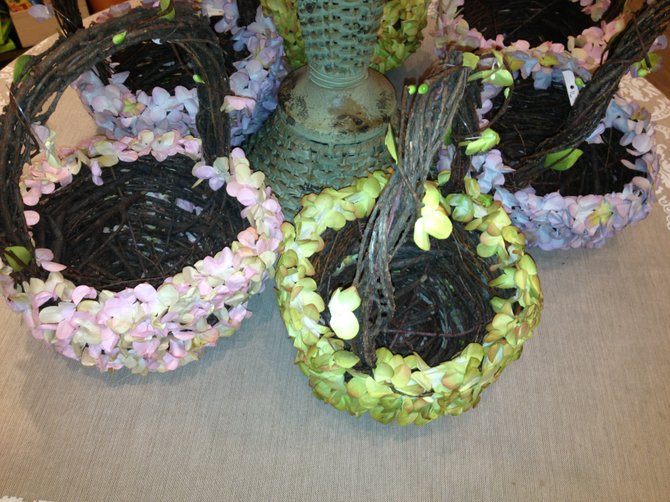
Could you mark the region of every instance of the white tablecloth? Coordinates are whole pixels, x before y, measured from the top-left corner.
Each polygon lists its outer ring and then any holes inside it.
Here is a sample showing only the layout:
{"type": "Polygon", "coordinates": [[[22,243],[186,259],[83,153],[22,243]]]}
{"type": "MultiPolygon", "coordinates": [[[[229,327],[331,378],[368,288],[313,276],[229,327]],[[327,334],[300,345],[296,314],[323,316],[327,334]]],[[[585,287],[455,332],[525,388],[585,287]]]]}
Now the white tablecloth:
{"type": "MultiPolygon", "coordinates": [[[[659,202],[649,219],[613,238],[603,249],[547,253],[535,252],[545,292],[544,320],[523,354],[484,395],[480,407],[460,417],[442,419],[423,427],[383,426],[366,417],[356,420],[313,398],[304,377],[292,363],[294,353],[278,313],[271,287],[251,302],[255,314],[236,335],[206,352],[202,360],[170,374],[135,377],[125,373],[101,374],[65,359],[37,341],[5,306],[0,307],[0,500],[103,501],[121,500],[164,501],[208,500],[299,501],[344,500],[389,501],[412,500],[570,501],[621,500],[665,501],[670,499],[670,254],[670,164],[664,159],[659,202]]],[[[627,82],[623,91],[653,109],[663,156],[670,141],[670,102],[645,81],[627,82]]],[[[67,96],[52,121],[72,126],[58,129],[64,143],[93,130],[74,95],[67,96]]],[[[0,73],[0,87],[4,92],[7,72],[0,73]]]]}

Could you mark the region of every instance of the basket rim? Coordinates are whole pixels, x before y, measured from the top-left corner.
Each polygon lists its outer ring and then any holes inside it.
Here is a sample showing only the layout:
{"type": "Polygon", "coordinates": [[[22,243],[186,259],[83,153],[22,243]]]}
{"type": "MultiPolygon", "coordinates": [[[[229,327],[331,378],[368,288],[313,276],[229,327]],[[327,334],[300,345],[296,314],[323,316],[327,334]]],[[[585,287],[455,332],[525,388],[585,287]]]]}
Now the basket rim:
{"type": "MultiPolygon", "coordinates": [[[[241,215],[251,224],[237,235],[237,239],[212,256],[206,256],[164,280],[158,288],[145,283],[115,292],[97,289],[65,279],[57,267],[44,280],[33,278],[20,284],[14,283],[11,266],[0,259],[0,285],[12,309],[22,314],[34,337],[46,341],[58,352],[87,366],[96,366],[101,372],[127,367],[134,373],[161,372],[171,370],[196,359],[203,347],[215,345],[219,337],[231,335],[249,315],[246,305],[248,298],[261,290],[265,278],[274,274],[274,266],[281,237],[280,226],[283,220],[280,206],[265,183],[264,174],[251,172],[243,151],[237,147],[225,161],[217,158],[215,175],[200,178],[221,189],[224,185],[229,195],[236,198],[242,206],[241,215]],[[217,320],[208,319],[213,314],[217,320]],[[223,184],[213,182],[223,180],[223,184]]],[[[48,258],[49,249],[42,249],[41,255],[48,258]]]]}
{"type": "MultiPolygon", "coordinates": [[[[583,80],[588,81],[604,59],[608,43],[625,29],[625,16],[621,14],[611,21],[602,23],[586,29],[576,37],[570,36],[566,44],[558,42],[546,41],[539,45],[533,47],[525,39],[505,44],[499,34],[496,38],[487,38],[474,27],[470,26],[457,9],[467,0],[451,0],[442,12],[438,12],[438,30],[435,37],[436,50],[439,55],[443,54],[445,48],[454,46],[465,51],[472,51],[480,55],[485,55],[495,51],[502,54],[507,66],[513,71],[519,71],[524,78],[531,76],[543,86],[548,85],[546,76],[554,76],[566,70],[570,70],[583,80]]],[[[495,64],[495,58],[484,58],[480,65],[490,70],[495,64]]],[[[602,1],[596,0],[583,7],[583,10],[602,1]]],[[[575,3],[579,0],[566,0],[575,3]]]]}
{"type": "MultiPolygon", "coordinates": [[[[236,44],[242,44],[249,52],[248,56],[234,62],[236,71],[230,74],[231,95],[224,97],[224,106],[231,123],[231,142],[233,146],[241,145],[245,138],[257,131],[267,117],[277,106],[277,91],[280,83],[287,72],[282,60],[283,40],[278,34],[270,18],[265,16],[259,5],[254,22],[249,25],[236,26],[241,17],[236,9],[232,14],[226,11],[224,17],[212,28],[217,34],[231,35],[236,44]],[[266,75],[259,84],[258,71],[266,71],[266,75]],[[256,67],[260,61],[261,70],[256,67]]],[[[111,135],[117,137],[127,134],[137,134],[144,126],[138,127],[137,123],[151,122],[146,109],[129,116],[122,104],[114,110],[107,108],[100,112],[93,110],[93,99],[100,95],[119,93],[131,102],[142,101],[150,110],[154,103],[153,93],[129,89],[123,84],[127,77],[113,73],[111,82],[106,84],[93,76],[84,75],[73,83],[82,101],[86,104],[99,126],[108,130],[111,135]]],[[[182,133],[194,134],[195,118],[187,108],[182,133]]],[[[100,13],[95,22],[103,23],[111,19],[127,14],[128,10],[120,10],[117,15],[111,11],[100,13]]],[[[198,6],[204,19],[211,15],[209,9],[204,4],[198,6]]],[[[157,85],[154,89],[165,90],[157,85]]],[[[194,88],[186,88],[190,93],[194,88]]],[[[173,92],[172,97],[178,97],[173,92]]]]}
{"type": "Polygon", "coordinates": [[[527,236],[529,247],[537,246],[544,250],[565,249],[580,247],[600,247],[609,238],[630,224],[642,220],[649,214],[654,199],[654,190],[659,180],[660,159],[656,146],[655,128],[649,112],[637,103],[615,96],[608,106],[608,112],[590,136],[584,139],[584,143],[597,143],[605,130],[615,128],[622,133],[627,151],[636,158],[635,166],[625,165],[630,169],[640,170],[640,174],[624,185],[620,191],[605,194],[563,195],[556,191],[537,197],[532,184],[520,190],[512,191],[504,187],[505,175],[515,170],[504,164],[499,150],[495,148],[471,157],[471,174],[476,176],[485,193],[492,192],[527,236]],[[611,214],[596,221],[588,218],[592,209],[604,204],[613,206],[611,214]]]}

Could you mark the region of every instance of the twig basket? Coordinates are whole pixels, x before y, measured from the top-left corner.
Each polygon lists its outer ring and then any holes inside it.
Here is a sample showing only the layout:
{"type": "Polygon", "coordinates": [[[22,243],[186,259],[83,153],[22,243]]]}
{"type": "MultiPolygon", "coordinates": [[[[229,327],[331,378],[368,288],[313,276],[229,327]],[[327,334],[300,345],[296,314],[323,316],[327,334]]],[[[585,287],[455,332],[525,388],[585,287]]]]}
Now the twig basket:
{"type": "Polygon", "coordinates": [[[592,135],[577,147],[583,154],[567,172],[545,169],[530,178],[519,176],[509,164],[516,141],[503,132],[500,151],[496,149],[471,159],[478,177],[492,179],[498,177],[495,198],[501,201],[515,223],[526,235],[529,246],[537,246],[545,250],[601,247],[607,240],[629,225],[640,221],[648,216],[654,201],[654,196],[660,164],[656,149],[654,128],[649,112],[634,103],[615,97],[610,103],[605,116],[592,135]]]}
{"type": "Polygon", "coordinates": [[[11,90],[11,102],[5,111],[0,139],[0,187],[7,196],[0,202],[1,283],[11,307],[22,313],[33,334],[66,356],[106,371],[125,367],[136,373],[172,370],[195,359],[204,347],[214,345],[219,337],[231,335],[249,314],[245,305],[250,295],[256,293],[273,265],[280,238],[281,210],[264,185],[264,175],[252,173],[241,149],[229,150],[229,126],[226,116],[219,111],[227,91],[227,79],[218,42],[209,27],[190,12],[178,10],[173,21],[144,11],[131,26],[123,22],[124,41],[112,40],[119,27],[114,21],[71,35],[28,63],[11,90]],[[200,106],[196,121],[202,139],[170,131],[159,135],[150,131],[115,141],[96,136],[75,149],[54,149],[52,132],[45,125],[67,85],[85,70],[109,57],[120,47],[159,37],[180,47],[189,57],[203,84],[197,87],[200,106]]]}
{"type": "Polygon", "coordinates": [[[670,20],[670,3],[666,0],[642,9],[609,48],[609,60],[596,70],[590,83],[583,87],[572,105],[561,77],[546,89],[539,89],[531,78],[520,78],[503,94],[502,87],[486,82],[482,92],[482,108],[467,117],[470,125],[443,154],[442,165],[456,170],[456,180],[468,171],[476,176],[485,192],[492,191],[510,213],[514,223],[524,231],[530,244],[549,249],[602,246],[607,238],[647,216],[652,206],[659,162],[655,149],[654,129],[649,113],[632,103],[627,103],[614,95],[620,80],[631,63],[641,59],[670,20]],[[456,146],[466,136],[477,136],[478,127],[487,127],[499,134],[499,146],[494,150],[478,152],[468,159],[467,150],[456,146]],[[445,160],[455,154],[453,164],[445,160]]]}
{"type": "Polygon", "coordinates": [[[456,57],[449,67],[435,70],[420,89],[427,92],[411,104],[408,119],[401,124],[397,169],[391,173],[378,171],[358,180],[351,186],[304,197],[294,226],[285,222],[281,256],[276,270],[280,310],[297,352],[296,360],[317,397],[338,409],[357,416],[369,413],[376,421],[423,424],[443,415],[458,415],[479,403],[482,390],[496,380],[506,365],[519,357],[523,345],[539,322],[542,298],[536,267],[523,248],[524,239],[499,204],[479,193],[476,182],[468,182],[468,192],[440,197],[435,181],[425,181],[434,155],[442,140],[439,128],[448,128],[462,95],[467,74],[456,57]],[[414,228],[414,243],[406,239],[414,228]]]}

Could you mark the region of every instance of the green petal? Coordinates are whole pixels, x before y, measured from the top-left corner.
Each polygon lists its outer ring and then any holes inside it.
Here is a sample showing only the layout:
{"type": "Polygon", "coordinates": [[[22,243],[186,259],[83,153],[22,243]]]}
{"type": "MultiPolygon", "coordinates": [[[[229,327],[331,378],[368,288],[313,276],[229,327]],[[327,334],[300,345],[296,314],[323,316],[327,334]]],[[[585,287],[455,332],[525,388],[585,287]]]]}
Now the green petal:
{"type": "Polygon", "coordinates": [[[390,124],[389,123],[385,139],[385,144],[391,156],[396,164],[398,160],[394,135],[390,124]]]}
{"type": "Polygon", "coordinates": [[[341,339],[348,340],[355,338],[357,336],[359,329],[359,323],[355,315],[351,312],[342,311],[344,312],[338,312],[336,316],[331,316],[330,325],[335,334],[341,339]]]}
{"type": "Polygon", "coordinates": [[[360,399],[362,397],[367,394],[367,390],[364,378],[355,377],[346,384],[347,389],[347,393],[352,397],[356,399],[360,399]]]}
{"type": "Polygon", "coordinates": [[[464,52],[463,55],[463,66],[473,69],[475,69],[480,59],[479,56],[469,52],[464,52]]]}
{"type": "Polygon", "coordinates": [[[425,251],[430,250],[430,242],[428,234],[425,229],[425,221],[423,217],[416,220],[414,228],[414,232],[413,236],[415,244],[421,249],[425,251]]]}
{"type": "Polygon", "coordinates": [[[343,311],[352,312],[360,307],[361,299],[355,286],[351,286],[343,290],[341,288],[337,288],[331,297],[331,299],[328,305],[330,311],[334,313],[343,311]]]}
{"type": "Polygon", "coordinates": [[[583,154],[582,150],[576,148],[574,149],[567,149],[548,154],[544,161],[544,166],[557,171],[564,171],[572,167],[583,154]]]}
{"type": "Polygon", "coordinates": [[[334,360],[337,365],[341,367],[346,369],[354,367],[361,360],[358,356],[351,352],[347,351],[339,351],[334,353],[334,360]]]}
{"type": "Polygon", "coordinates": [[[508,87],[513,85],[514,81],[511,73],[506,69],[499,69],[490,74],[487,78],[483,79],[483,82],[493,84],[500,87],[508,87]]]}
{"type": "Polygon", "coordinates": [[[379,383],[375,381],[372,377],[368,377],[365,382],[366,389],[369,395],[373,398],[380,398],[392,393],[392,391],[385,385],[379,383]]]}
{"type": "Polygon", "coordinates": [[[32,58],[32,56],[26,54],[19,56],[16,60],[14,64],[13,73],[13,83],[18,83],[21,79],[23,77],[24,69],[26,65],[32,58]]]}
{"type": "Polygon", "coordinates": [[[446,239],[452,233],[453,226],[450,220],[446,214],[440,211],[434,211],[424,217],[425,223],[425,229],[428,234],[438,239],[446,239]]]}
{"type": "Polygon", "coordinates": [[[29,250],[22,246],[10,246],[5,249],[3,257],[7,263],[14,271],[19,272],[32,261],[32,256],[29,250]]]}
{"type": "Polygon", "coordinates": [[[389,381],[393,378],[394,372],[393,368],[388,364],[384,362],[378,362],[377,367],[373,371],[374,379],[379,382],[389,381]]]}
{"type": "Polygon", "coordinates": [[[113,36],[112,39],[114,45],[119,45],[124,42],[126,37],[127,31],[123,31],[113,36]]]}
{"type": "Polygon", "coordinates": [[[391,381],[394,387],[401,389],[405,387],[409,382],[411,375],[411,371],[409,367],[405,365],[403,365],[397,368],[391,381]]]}

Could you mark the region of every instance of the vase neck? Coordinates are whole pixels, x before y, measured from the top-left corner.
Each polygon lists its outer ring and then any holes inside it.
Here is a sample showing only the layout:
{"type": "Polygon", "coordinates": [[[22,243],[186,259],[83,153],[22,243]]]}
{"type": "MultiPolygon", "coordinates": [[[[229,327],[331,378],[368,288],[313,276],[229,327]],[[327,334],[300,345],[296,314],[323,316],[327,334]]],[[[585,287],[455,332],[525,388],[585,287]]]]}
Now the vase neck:
{"type": "Polygon", "coordinates": [[[334,75],[321,71],[321,67],[309,64],[309,77],[312,82],[322,87],[330,89],[347,88],[355,85],[365,80],[368,74],[367,67],[362,71],[346,75],[334,75]]]}
{"type": "Polygon", "coordinates": [[[367,78],[369,65],[373,55],[384,4],[384,0],[298,0],[298,12],[310,71],[309,78],[317,85],[328,88],[345,88],[356,84],[367,78]]]}

